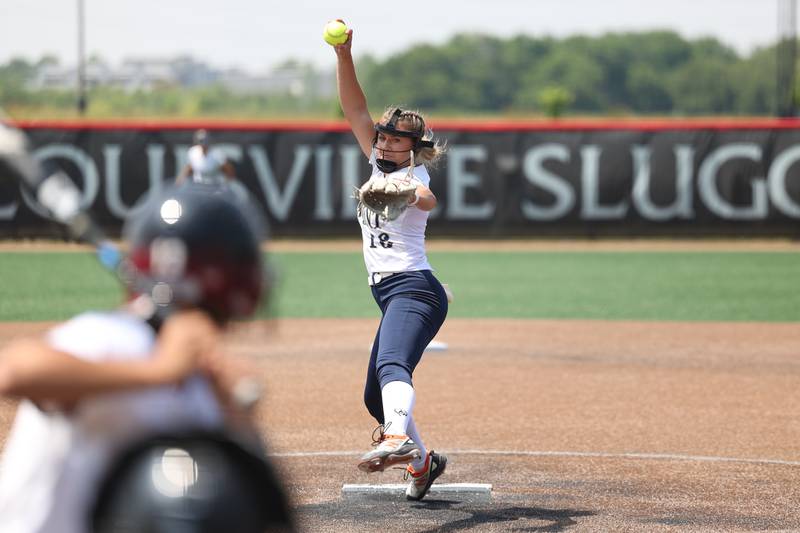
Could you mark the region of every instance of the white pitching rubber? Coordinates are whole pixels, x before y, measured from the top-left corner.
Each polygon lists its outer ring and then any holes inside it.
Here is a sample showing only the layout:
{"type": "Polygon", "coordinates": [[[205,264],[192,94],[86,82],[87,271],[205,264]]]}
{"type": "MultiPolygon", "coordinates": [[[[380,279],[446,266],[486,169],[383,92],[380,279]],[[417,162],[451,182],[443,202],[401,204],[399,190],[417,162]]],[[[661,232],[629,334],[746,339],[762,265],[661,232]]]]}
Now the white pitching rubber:
{"type": "MultiPolygon", "coordinates": [[[[491,497],[492,485],[480,483],[461,483],[439,484],[434,483],[430,489],[429,494],[468,496],[483,497],[491,497]]],[[[380,495],[404,495],[407,487],[407,484],[344,484],[342,487],[342,495],[347,496],[380,495]]]]}

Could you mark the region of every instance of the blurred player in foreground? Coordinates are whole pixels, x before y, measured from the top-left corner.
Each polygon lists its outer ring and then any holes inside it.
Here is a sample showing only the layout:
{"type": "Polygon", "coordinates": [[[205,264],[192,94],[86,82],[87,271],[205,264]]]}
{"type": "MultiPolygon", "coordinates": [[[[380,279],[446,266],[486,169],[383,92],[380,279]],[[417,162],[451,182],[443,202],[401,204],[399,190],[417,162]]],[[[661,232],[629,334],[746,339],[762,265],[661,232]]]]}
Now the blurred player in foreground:
{"type": "Polygon", "coordinates": [[[188,151],[187,157],[188,161],[176,178],[176,183],[184,183],[189,177],[193,182],[212,184],[220,184],[236,178],[234,167],[223,153],[219,150],[211,148],[209,134],[205,129],[198,129],[193,136],[193,145],[188,151]]]}
{"type": "Polygon", "coordinates": [[[130,249],[120,268],[130,299],[119,311],[87,312],[51,329],[44,338],[16,341],[0,352],[0,394],[22,400],[0,463],[0,530],[6,533],[116,531],[204,532],[209,531],[250,532],[291,528],[284,496],[272,476],[249,418],[251,406],[258,400],[257,382],[244,363],[222,354],[223,331],[230,320],[252,316],[269,289],[259,244],[264,235],[257,216],[228,190],[202,185],[169,188],[147,202],[143,210],[126,224],[125,235],[130,249]],[[100,495],[97,488],[116,459],[124,452],[126,460],[117,462],[100,495]]]}
{"type": "Polygon", "coordinates": [[[359,469],[367,472],[382,471],[389,466],[408,463],[405,475],[411,479],[406,492],[407,499],[420,500],[427,494],[431,485],[445,470],[447,457],[426,449],[412,414],[416,398],[411,376],[426,347],[444,322],[449,307],[445,290],[434,276],[425,252],[425,233],[429,212],[437,206],[437,199],[429,188],[430,177],[424,165],[414,166],[411,175],[408,168],[414,162],[433,163],[444,151],[434,140],[420,113],[389,107],[377,124],[368,112],[367,102],[356,76],[351,50],[352,30],[348,30],[348,41],[334,47],[337,58],[337,74],[339,97],[343,112],[361,148],[372,166],[372,177],[412,180],[417,186],[407,208],[397,218],[390,220],[364,208],[359,204],[358,218],[362,231],[364,257],[373,296],[383,315],[373,346],[369,363],[364,396],[368,411],[381,425],[379,439],[374,436],[375,448],[360,459],[359,469]]]}

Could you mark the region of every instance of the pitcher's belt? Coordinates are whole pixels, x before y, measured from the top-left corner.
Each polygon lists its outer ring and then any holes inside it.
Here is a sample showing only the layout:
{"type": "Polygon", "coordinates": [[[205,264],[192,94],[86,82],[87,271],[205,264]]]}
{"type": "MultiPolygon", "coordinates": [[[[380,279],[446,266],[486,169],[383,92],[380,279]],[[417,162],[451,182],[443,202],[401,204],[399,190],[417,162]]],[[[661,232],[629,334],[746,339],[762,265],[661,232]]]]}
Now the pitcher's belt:
{"type": "Polygon", "coordinates": [[[395,274],[398,272],[372,272],[368,277],[368,282],[369,286],[373,286],[378,284],[382,281],[395,274]]]}

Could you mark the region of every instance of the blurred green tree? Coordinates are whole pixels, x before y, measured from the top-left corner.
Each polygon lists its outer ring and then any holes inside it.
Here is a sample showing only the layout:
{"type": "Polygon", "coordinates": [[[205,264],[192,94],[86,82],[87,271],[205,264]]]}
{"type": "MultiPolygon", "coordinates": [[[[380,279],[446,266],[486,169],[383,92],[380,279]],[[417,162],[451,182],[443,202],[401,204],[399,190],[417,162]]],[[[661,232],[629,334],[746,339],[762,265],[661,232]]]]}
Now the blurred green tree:
{"type": "Polygon", "coordinates": [[[538,95],[538,99],[540,108],[547,117],[554,118],[558,118],[562,116],[574,100],[574,97],[568,89],[558,86],[549,86],[541,90],[538,95]]]}

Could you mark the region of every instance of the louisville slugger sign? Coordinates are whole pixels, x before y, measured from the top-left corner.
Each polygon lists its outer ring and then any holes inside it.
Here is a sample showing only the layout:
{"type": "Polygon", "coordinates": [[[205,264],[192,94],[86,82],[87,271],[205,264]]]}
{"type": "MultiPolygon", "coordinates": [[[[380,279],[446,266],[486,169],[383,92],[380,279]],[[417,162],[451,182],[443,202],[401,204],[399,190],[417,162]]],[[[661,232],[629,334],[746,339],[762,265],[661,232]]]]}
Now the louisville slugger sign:
{"type": "MultiPolygon", "coordinates": [[[[440,201],[432,234],[495,235],[646,235],[650,234],[749,235],[798,235],[800,226],[800,123],[765,121],[757,123],[643,123],[571,125],[440,125],[435,132],[449,143],[442,164],[430,170],[433,189],[440,201]]],[[[313,235],[352,234],[356,208],[351,191],[367,179],[370,167],[344,125],[323,126],[217,125],[211,127],[213,145],[233,162],[241,185],[257,196],[277,235],[313,235]]],[[[30,136],[37,158],[54,160],[81,184],[83,206],[91,210],[100,224],[113,233],[142,197],[172,179],[185,163],[193,128],[185,124],[61,124],[21,124],[30,136]]],[[[0,184],[0,233],[16,236],[41,234],[47,226],[35,203],[14,187],[0,184]]]]}

